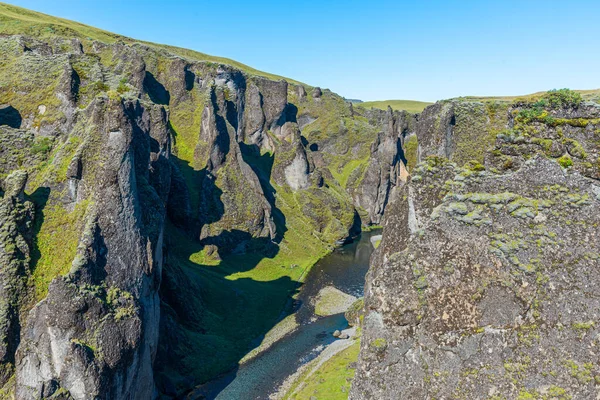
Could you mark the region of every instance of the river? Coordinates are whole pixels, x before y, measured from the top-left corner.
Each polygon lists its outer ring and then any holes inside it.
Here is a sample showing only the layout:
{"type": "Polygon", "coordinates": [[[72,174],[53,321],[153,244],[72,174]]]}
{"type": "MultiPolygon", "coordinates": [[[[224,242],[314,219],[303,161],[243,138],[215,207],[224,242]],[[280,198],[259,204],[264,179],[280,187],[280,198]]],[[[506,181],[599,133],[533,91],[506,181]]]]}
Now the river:
{"type": "Polygon", "coordinates": [[[330,344],[337,340],[331,334],[336,330],[341,330],[347,328],[347,322],[343,314],[339,314],[326,317],[319,317],[314,314],[314,308],[311,302],[323,287],[332,286],[348,294],[358,297],[363,297],[364,281],[373,247],[370,238],[380,232],[364,232],[353,242],[338,248],[315,264],[308,273],[297,299],[297,310],[295,314],[299,327],[288,334],[259,355],[230,372],[206,384],[189,395],[188,399],[246,400],[267,399],[281,384],[286,378],[296,372],[299,367],[315,358],[330,344]]]}

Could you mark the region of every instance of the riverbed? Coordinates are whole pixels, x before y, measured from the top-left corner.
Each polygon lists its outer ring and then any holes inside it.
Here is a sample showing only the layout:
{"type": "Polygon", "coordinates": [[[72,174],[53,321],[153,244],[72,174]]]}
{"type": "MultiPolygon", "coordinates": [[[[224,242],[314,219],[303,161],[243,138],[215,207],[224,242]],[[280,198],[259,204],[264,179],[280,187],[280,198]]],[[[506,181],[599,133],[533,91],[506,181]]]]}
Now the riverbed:
{"type": "Polygon", "coordinates": [[[353,242],[338,248],[315,264],[306,277],[296,300],[294,314],[298,327],[252,359],[240,365],[234,370],[210,382],[195,390],[189,395],[188,399],[248,400],[269,398],[285,380],[302,366],[315,358],[332,343],[337,340],[332,334],[336,330],[341,330],[347,327],[347,321],[342,313],[324,317],[315,315],[313,302],[320,290],[329,286],[334,287],[347,294],[357,297],[363,297],[365,275],[368,270],[370,256],[374,249],[370,238],[381,232],[364,232],[353,242]]]}

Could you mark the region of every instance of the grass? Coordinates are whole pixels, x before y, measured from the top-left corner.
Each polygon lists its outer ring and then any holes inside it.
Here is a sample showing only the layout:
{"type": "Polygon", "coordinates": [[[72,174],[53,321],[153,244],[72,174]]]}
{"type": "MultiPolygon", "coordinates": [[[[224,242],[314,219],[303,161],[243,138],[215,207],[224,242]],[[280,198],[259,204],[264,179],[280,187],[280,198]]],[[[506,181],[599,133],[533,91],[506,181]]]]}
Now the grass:
{"type": "Polygon", "coordinates": [[[337,400],[344,400],[348,398],[352,379],[354,378],[355,368],[351,368],[351,364],[357,361],[360,347],[360,341],[358,340],[346,349],[335,355],[321,365],[317,370],[312,373],[309,370],[298,379],[290,391],[291,394],[285,397],[286,400],[299,399],[309,399],[315,397],[318,399],[337,400]]]}
{"type": "MultiPolygon", "coordinates": [[[[543,91],[541,92],[537,92],[530,94],[515,96],[466,96],[457,98],[466,101],[487,102],[492,102],[494,101],[507,103],[511,103],[517,100],[525,100],[532,101],[538,98],[545,96],[549,91],[543,91]]],[[[600,89],[593,89],[589,90],[573,90],[580,94],[584,100],[598,100],[600,97],[600,89]]]]}
{"type": "Polygon", "coordinates": [[[207,258],[198,242],[169,224],[167,231],[170,249],[167,263],[170,270],[177,268],[183,270],[184,280],[198,282],[202,289],[201,298],[191,293],[188,301],[201,309],[200,316],[193,318],[186,316],[186,321],[182,322],[180,331],[184,338],[179,340],[172,354],[173,363],[157,367],[180,388],[189,388],[188,377],[192,377],[196,383],[201,383],[232,368],[254,348],[259,345],[261,337],[278,323],[309,268],[328,251],[322,243],[319,248],[310,238],[306,240],[293,229],[288,229],[281,244],[279,254],[269,256],[259,253],[224,256],[221,261],[207,258]]]}
{"type": "Polygon", "coordinates": [[[405,156],[407,161],[407,166],[409,171],[412,171],[417,164],[418,158],[418,140],[416,135],[411,135],[406,138],[404,145],[405,156]]]}
{"type": "Polygon", "coordinates": [[[352,173],[357,169],[366,167],[368,164],[369,158],[356,159],[352,159],[344,163],[344,158],[338,157],[333,157],[334,161],[329,165],[329,169],[332,174],[342,188],[347,188],[348,181],[352,173]]]}
{"type": "Polygon", "coordinates": [[[36,300],[42,300],[47,294],[49,285],[53,279],[68,272],[75,257],[81,232],[85,223],[84,218],[90,201],[82,201],[76,205],[73,211],[68,211],[60,205],[48,206],[42,211],[44,219],[36,219],[39,231],[35,239],[34,245],[38,252],[38,259],[32,274],[32,279],[35,286],[36,300]]]}
{"type": "Polygon", "coordinates": [[[407,111],[411,113],[418,113],[422,112],[424,108],[434,103],[429,102],[425,102],[412,100],[383,100],[381,101],[372,101],[355,104],[356,105],[365,108],[376,108],[386,110],[390,106],[394,110],[403,110],[407,111]]]}
{"type": "Polygon", "coordinates": [[[119,41],[130,44],[137,43],[142,43],[159,50],[164,50],[168,52],[191,60],[226,64],[252,75],[256,75],[275,80],[284,79],[289,82],[299,84],[297,81],[277,75],[264,72],[227,58],[209,55],[204,53],[163,44],[140,41],[73,21],[56,17],[0,2],[0,34],[24,34],[42,38],[56,37],[77,38],[81,40],[85,48],[90,46],[94,40],[110,44],[119,41]]]}

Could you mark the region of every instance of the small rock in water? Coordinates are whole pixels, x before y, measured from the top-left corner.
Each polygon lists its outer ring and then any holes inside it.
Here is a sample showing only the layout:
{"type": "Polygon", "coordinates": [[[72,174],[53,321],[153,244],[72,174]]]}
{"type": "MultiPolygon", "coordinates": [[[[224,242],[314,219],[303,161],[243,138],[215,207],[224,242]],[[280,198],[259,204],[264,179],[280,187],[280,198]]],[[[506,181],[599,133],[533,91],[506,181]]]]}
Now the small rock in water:
{"type": "Polygon", "coordinates": [[[339,330],[335,330],[333,333],[333,336],[336,337],[336,338],[341,336],[341,332],[339,330]]]}

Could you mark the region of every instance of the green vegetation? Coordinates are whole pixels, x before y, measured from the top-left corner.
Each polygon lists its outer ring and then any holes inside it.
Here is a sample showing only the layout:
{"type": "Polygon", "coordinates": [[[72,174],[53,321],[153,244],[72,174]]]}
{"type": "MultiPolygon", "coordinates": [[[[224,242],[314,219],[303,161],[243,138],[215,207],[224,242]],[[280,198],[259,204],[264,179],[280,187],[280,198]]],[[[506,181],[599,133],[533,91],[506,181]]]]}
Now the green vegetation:
{"type": "Polygon", "coordinates": [[[0,387],[0,399],[14,399],[15,397],[14,391],[16,383],[16,375],[14,375],[13,371],[2,371],[5,376],[11,376],[6,382],[3,387],[0,387]]]}
{"type": "Polygon", "coordinates": [[[347,187],[349,178],[355,171],[360,170],[365,168],[369,161],[369,158],[358,159],[354,159],[347,162],[341,157],[334,157],[333,160],[329,166],[330,171],[336,180],[343,188],[347,187]]]}
{"type": "Polygon", "coordinates": [[[0,34],[25,34],[41,38],[63,37],[80,39],[86,51],[95,40],[110,44],[119,41],[130,44],[137,43],[142,43],[158,50],[163,50],[196,61],[203,61],[230,65],[249,74],[261,76],[276,80],[284,79],[295,84],[299,82],[276,75],[260,71],[238,62],[226,58],[212,56],[199,52],[172,46],[139,41],[76,22],[25,9],[0,2],[0,34]]]}
{"type": "Polygon", "coordinates": [[[376,108],[386,110],[388,106],[395,110],[403,110],[407,111],[411,113],[418,113],[422,112],[424,108],[434,103],[428,102],[417,101],[411,100],[385,100],[381,101],[373,101],[358,103],[354,105],[359,106],[365,108],[376,108]]]}
{"type": "Polygon", "coordinates": [[[572,324],[573,328],[577,330],[588,330],[594,327],[595,326],[595,322],[590,320],[591,321],[583,322],[576,322],[572,324]]]}
{"type": "Polygon", "coordinates": [[[460,165],[473,161],[483,163],[486,151],[492,147],[496,140],[496,136],[505,128],[507,121],[507,111],[508,105],[498,102],[489,102],[484,104],[472,103],[458,103],[455,108],[456,125],[454,127],[455,148],[453,156],[453,161],[460,165]]]}
{"type": "Polygon", "coordinates": [[[406,138],[404,143],[404,147],[405,155],[407,162],[408,171],[412,171],[416,165],[418,161],[418,140],[416,135],[411,135],[406,138]]]}
{"type": "MultiPolygon", "coordinates": [[[[459,97],[458,99],[466,101],[487,102],[491,102],[512,103],[516,101],[528,101],[530,102],[535,101],[541,97],[546,95],[549,92],[537,92],[532,94],[516,96],[469,96],[459,97]]],[[[593,89],[591,90],[570,90],[570,92],[574,92],[580,95],[583,100],[596,100],[600,94],[600,89],[593,89]]],[[[568,89],[552,90],[551,92],[563,92],[568,89]]],[[[573,97],[569,95],[568,97],[573,97]]]]}
{"type": "Polygon", "coordinates": [[[549,105],[554,108],[567,107],[576,107],[580,105],[583,100],[581,93],[568,89],[562,89],[556,90],[557,89],[549,91],[544,97],[544,101],[545,99],[549,105]]]}
{"type": "Polygon", "coordinates": [[[355,369],[352,365],[357,361],[360,347],[360,341],[357,341],[344,350],[335,355],[325,362],[314,371],[308,365],[308,370],[296,381],[289,393],[284,399],[294,399],[303,400],[312,398],[332,400],[343,400],[348,398],[351,382],[355,373],[355,369]]]}
{"type": "Polygon", "coordinates": [[[201,298],[190,292],[188,300],[199,312],[187,318],[181,329],[181,337],[172,356],[178,366],[178,371],[168,370],[163,371],[174,383],[184,388],[190,375],[196,382],[202,382],[230,369],[256,345],[255,340],[276,325],[291,298],[295,293],[307,270],[328,251],[317,239],[305,236],[303,231],[298,230],[297,212],[294,218],[288,218],[289,225],[277,254],[254,253],[239,255],[225,255],[222,260],[212,259],[206,255],[203,246],[169,224],[167,231],[170,249],[167,262],[171,273],[177,271],[177,279],[186,282],[198,282],[202,288],[201,298]],[[188,376],[180,375],[183,370],[188,376]]]}
{"type": "Polygon", "coordinates": [[[76,254],[80,234],[83,230],[84,218],[90,202],[86,200],[78,203],[71,212],[60,205],[55,205],[42,209],[43,218],[36,218],[36,227],[37,233],[34,245],[38,253],[33,256],[35,268],[32,274],[33,283],[35,287],[36,299],[41,300],[46,296],[50,282],[56,277],[67,273],[76,254]]]}
{"type": "Polygon", "coordinates": [[[564,155],[557,159],[558,163],[564,168],[567,168],[572,166],[573,164],[573,162],[570,156],[568,155],[564,155]]]}
{"type": "Polygon", "coordinates": [[[41,153],[45,154],[49,152],[51,150],[52,146],[52,139],[47,137],[36,137],[34,141],[34,143],[30,150],[32,154],[36,154],[41,153]]]}

